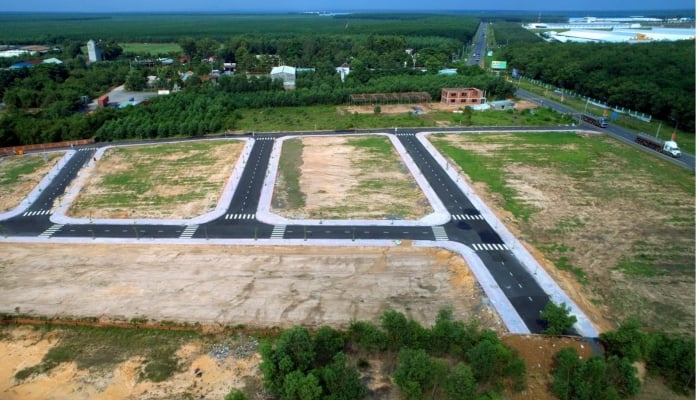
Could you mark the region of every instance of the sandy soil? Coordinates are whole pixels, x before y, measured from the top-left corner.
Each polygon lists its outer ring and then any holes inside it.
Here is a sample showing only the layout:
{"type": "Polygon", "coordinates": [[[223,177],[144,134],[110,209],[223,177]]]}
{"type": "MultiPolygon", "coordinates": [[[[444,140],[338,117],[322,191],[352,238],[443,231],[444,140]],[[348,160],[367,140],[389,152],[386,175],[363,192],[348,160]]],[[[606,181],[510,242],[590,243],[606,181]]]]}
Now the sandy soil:
{"type": "Polygon", "coordinates": [[[72,317],[88,316],[127,320],[142,317],[147,319],[263,327],[300,325],[315,326],[323,324],[345,327],[352,319],[374,321],[386,308],[393,308],[426,325],[432,323],[439,308],[452,306],[458,319],[479,318],[490,328],[499,324],[490,309],[482,305],[482,292],[460,256],[446,251],[414,248],[408,244],[387,248],[267,247],[183,245],[118,245],[0,244],[3,262],[0,268],[0,312],[72,317]]]}
{"type": "Polygon", "coordinates": [[[223,399],[232,388],[244,389],[253,380],[255,386],[260,387],[261,377],[259,370],[260,356],[256,353],[246,358],[236,359],[232,356],[221,358],[214,358],[210,353],[210,347],[200,341],[194,340],[181,347],[177,354],[182,370],[166,381],[157,383],[139,379],[143,364],[137,356],[117,365],[113,370],[101,372],[78,369],[75,362],[61,364],[46,374],[35,375],[20,382],[14,379],[14,374],[23,369],[38,364],[42,358],[60,339],[60,330],[44,334],[25,326],[5,330],[10,334],[4,340],[0,340],[0,352],[4,357],[4,361],[0,367],[0,398],[8,400],[82,399],[102,400],[119,399],[158,399],[183,398],[188,393],[192,398],[223,399]],[[194,374],[197,370],[201,372],[201,376],[194,374]]]}
{"type": "MultiPolygon", "coordinates": [[[[305,202],[304,207],[291,209],[286,207],[280,207],[273,201],[272,212],[290,218],[347,219],[385,219],[389,216],[397,216],[403,219],[417,219],[433,211],[412,175],[408,171],[396,151],[379,158],[348,143],[348,137],[306,137],[301,139],[303,144],[301,171],[299,181],[300,191],[304,194],[305,202]],[[375,188],[364,183],[369,181],[382,182],[382,187],[375,188]]],[[[275,190],[275,196],[284,196],[284,183],[278,180],[275,190]]]]}
{"type": "Polygon", "coordinates": [[[20,176],[16,183],[8,184],[4,184],[0,185],[0,212],[11,210],[18,206],[23,199],[27,196],[64,155],[64,152],[54,152],[42,154],[32,154],[0,158],[0,176],[11,169],[35,159],[43,159],[45,156],[47,160],[31,173],[20,176]]]}

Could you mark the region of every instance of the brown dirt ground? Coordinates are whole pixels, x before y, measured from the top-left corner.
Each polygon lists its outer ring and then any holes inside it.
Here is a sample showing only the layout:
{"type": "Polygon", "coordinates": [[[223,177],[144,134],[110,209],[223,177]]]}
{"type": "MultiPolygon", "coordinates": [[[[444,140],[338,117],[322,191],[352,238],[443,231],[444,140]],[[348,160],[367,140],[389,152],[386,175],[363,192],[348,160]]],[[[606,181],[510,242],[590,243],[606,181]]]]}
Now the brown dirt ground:
{"type": "Polygon", "coordinates": [[[0,174],[30,159],[47,157],[47,161],[36,170],[29,174],[21,176],[18,181],[12,184],[4,184],[0,186],[0,212],[11,210],[18,206],[23,199],[27,196],[63,156],[65,152],[53,152],[44,154],[27,154],[20,156],[13,156],[0,158],[0,174]]]}
{"type": "MultiPolygon", "coordinates": [[[[431,213],[432,209],[413,177],[406,169],[401,167],[402,162],[396,150],[379,160],[368,152],[359,150],[348,142],[347,137],[306,137],[301,139],[303,144],[301,171],[299,180],[300,190],[305,198],[304,208],[293,209],[276,207],[276,201],[272,205],[272,212],[290,218],[351,219],[383,219],[399,210],[408,210],[400,214],[405,219],[416,219],[431,213]],[[384,182],[384,186],[378,189],[367,188],[363,186],[363,181],[374,180],[384,182]],[[373,168],[363,167],[365,162],[370,162],[373,168]],[[376,162],[381,162],[382,168],[375,168],[376,162]]],[[[277,179],[275,196],[284,196],[284,183],[277,179]]]]}

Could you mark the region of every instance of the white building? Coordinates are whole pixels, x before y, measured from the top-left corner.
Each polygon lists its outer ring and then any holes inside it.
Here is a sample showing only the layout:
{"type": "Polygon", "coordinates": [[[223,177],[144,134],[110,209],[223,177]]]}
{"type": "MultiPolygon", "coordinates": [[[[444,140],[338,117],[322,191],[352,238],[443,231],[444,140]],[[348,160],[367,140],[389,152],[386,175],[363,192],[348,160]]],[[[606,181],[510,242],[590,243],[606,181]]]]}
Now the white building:
{"type": "Polygon", "coordinates": [[[102,50],[100,46],[94,41],[90,39],[87,43],[88,53],[88,58],[90,62],[94,62],[101,61],[102,59],[102,50]]]}
{"type": "Polygon", "coordinates": [[[285,88],[290,89],[295,87],[296,72],[296,68],[289,66],[279,66],[273,68],[270,74],[270,78],[274,80],[277,79],[282,81],[285,88]]]}

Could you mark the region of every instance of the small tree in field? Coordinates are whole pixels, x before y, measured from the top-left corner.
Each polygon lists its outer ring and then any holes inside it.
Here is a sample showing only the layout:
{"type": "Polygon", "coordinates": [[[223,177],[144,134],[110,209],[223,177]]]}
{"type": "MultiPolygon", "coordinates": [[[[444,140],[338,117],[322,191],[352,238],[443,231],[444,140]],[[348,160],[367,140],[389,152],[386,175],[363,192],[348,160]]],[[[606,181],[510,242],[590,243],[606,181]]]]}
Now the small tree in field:
{"type": "Polygon", "coordinates": [[[374,114],[377,115],[381,114],[381,106],[377,105],[374,108],[374,114]]]}
{"type": "Polygon", "coordinates": [[[550,301],[549,301],[540,313],[540,317],[546,324],[546,329],[542,332],[549,335],[558,335],[564,333],[573,327],[577,320],[576,316],[570,315],[571,309],[567,307],[564,303],[557,305],[550,301]]]}

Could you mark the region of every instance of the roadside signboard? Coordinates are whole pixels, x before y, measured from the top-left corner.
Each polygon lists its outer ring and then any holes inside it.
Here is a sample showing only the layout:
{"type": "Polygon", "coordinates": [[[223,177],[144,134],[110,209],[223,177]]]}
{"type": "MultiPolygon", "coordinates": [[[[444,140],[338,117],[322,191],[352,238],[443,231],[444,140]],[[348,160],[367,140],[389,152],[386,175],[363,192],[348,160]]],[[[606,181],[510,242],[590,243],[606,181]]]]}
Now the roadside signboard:
{"type": "Polygon", "coordinates": [[[491,68],[494,69],[505,70],[507,67],[507,62],[505,61],[492,61],[491,64],[491,68]]]}

